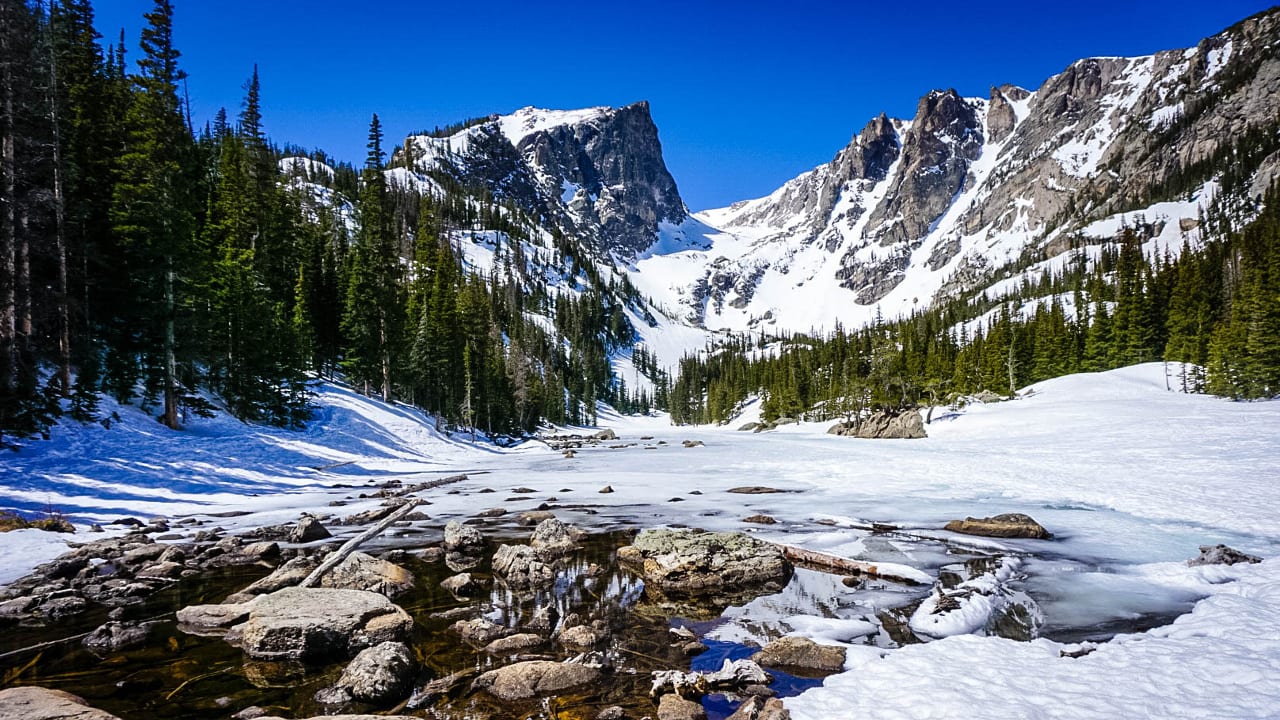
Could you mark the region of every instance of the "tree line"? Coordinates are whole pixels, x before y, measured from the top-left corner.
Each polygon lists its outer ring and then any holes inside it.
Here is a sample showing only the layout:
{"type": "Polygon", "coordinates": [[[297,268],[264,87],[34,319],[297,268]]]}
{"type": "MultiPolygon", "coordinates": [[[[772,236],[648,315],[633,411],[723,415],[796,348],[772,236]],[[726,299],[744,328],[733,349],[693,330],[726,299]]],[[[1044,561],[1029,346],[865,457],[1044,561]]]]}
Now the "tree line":
{"type": "Polygon", "coordinates": [[[630,347],[635,337],[612,279],[603,280],[568,237],[541,238],[535,223],[511,203],[438,173],[434,180],[445,192],[425,192],[388,182],[381,124],[373,115],[363,167],[337,163],[322,152],[274,146],[264,131],[262,87],[256,66],[248,74],[242,106],[234,116],[224,111],[197,129],[183,100],[184,73],[172,37],[172,1],[156,0],[140,36],[140,56],[131,68],[124,40],[103,46],[89,0],[0,0],[0,313],[0,444],[41,432],[64,413],[84,421],[97,417],[100,393],[144,407],[170,428],[180,428],[192,414],[222,410],[244,420],[297,428],[310,416],[314,379],[341,377],[368,394],[415,404],[439,416],[441,424],[500,435],[527,432],[543,421],[579,423],[594,419],[596,401],[645,404],[651,401],[620,387],[609,366],[609,354],[630,347]],[[494,243],[492,269],[469,267],[464,244],[494,243]],[[547,277],[565,277],[573,292],[548,291],[547,277]],[[311,163],[284,163],[283,157],[307,158],[311,163]],[[529,252],[539,242],[553,246],[545,252],[529,252]]]}

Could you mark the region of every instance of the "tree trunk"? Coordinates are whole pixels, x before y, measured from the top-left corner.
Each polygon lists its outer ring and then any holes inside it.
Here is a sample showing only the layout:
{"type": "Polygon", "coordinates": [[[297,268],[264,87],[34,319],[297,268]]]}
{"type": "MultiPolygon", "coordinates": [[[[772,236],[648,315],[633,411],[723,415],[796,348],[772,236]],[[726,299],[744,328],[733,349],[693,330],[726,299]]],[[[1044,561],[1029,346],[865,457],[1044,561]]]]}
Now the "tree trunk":
{"type": "Polygon", "coordinates": [[[55,226],[55,248],[58,265],[57,288],[57,314],[59,337],[59,366],[57,374],[58,385],[63,396],[67,397],[71,390],[71,340],[69,298],[68,262],[65,223],[65,204],[62,175],[61,135],[57,95],[58,84],[57,69],[57,54],[51,41],[49,46],[50,76],[49,98],[53,135],[53,183],[55,226]]]}
{"type": "Polygon", "coordinates": [[[16,180],[15,127],[13,95],[15,90],[10,33],[14,25],[13,10],[9,3],[0,2],[0,59],[4,60],[0,74],[0,91],[3,95],[3,117],[0,121],[0,174],[3,178],[3,187],[0,191],[0,202],[3,206],[3,225],[0,229],[0,350],[8,356],[0,365],[0,390],[9,394],[15,387],[19,362],[17,338],[17,313],[15,288],[16,270],[15,242],[16,238],[16,180]]]}

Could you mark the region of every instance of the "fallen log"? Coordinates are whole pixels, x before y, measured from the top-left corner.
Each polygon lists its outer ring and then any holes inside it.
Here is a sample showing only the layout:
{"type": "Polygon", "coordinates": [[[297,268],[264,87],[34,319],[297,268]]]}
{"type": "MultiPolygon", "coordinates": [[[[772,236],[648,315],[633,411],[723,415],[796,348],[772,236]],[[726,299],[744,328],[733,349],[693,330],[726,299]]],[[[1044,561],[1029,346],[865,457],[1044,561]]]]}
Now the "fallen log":
{"type": "Polygon", "coordinates": [[[771,543],[781,549],[787,559],[795,564],[826,572],[846,573],[852,575],[865,575],[877,578],[914,585],[931,583],[932,579],[924,573],[908,567],[879,564],[856,560],[780,543],[771,543]]]}
{"type": "Polygon", "coordinates": [[[349,540],[337,550],[332,553],[300,583],[298,587],[306,588],[315,586],[325,574],[342,562],[363,543],[383,532],[388,527],[408,514],[421,503],[421,499],[415,498],[406,502],[398,509],[361,534],[349,540]]]}

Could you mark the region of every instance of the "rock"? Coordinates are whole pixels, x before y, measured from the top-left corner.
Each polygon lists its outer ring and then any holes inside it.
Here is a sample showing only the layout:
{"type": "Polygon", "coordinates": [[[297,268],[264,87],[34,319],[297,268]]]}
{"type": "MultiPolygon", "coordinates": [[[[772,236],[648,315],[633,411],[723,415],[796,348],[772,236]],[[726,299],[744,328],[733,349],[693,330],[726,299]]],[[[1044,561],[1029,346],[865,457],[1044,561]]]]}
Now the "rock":
{"type": "Polygon", "coordinates": [[[352,553],[339,564],[321,577],[319,585],[325,588],[360,590],[379,593],[390,597],[394,597],[407,591],[415,585],[412,573],[402,567],[358,551],[352,553]]]}
{"type": "Polygon", "coordinates": [[[764,486],[742,486],[729,489],[726,492],[737,494],[769,494],[796,492],[798,491],[780,489],[764,486]]]}
{"type": "Polygon", "coordinates": [[[406,640],[414,622],[409,615],[382,595],[366,591],[322,588],[285,588],[241,604],[218,606],[195,606],[178,611],[178,619],[185,625],[197,625],[209,630],[215,630],[247,615],[247,620],[234,627],[227,639],[237,641],[250,658],[265,660],[329,660],[348,657],[365,648],[382,642],[406,640]]]}
{"type": "Polygon", "coordinates": [[[761,423],[755,422],[749,422],[737,428],[737,431],[742,432],[747,432],[752,431],[759,427],[761,423]]]}
{"type": "Polygon", "coordinates": [[[508,511],[504,508],[498,507],[487,509],[475,514],[474,517],[479,518],[487,518],[500,517],[507,514],[508,511]]]}
{"type": "Polygon", "coordinates": [[[555,517],[554,513],[546,510],[533,510],[521,513],[518,520],[519,524],[525,526],[536,525],[544,521],[555,517]]]}
{"type": "Polygon", "coordinates": [[[385,642],[361,651],[345,669],[334,688],[352,699],[373,704],[386,704],[407,696],[412,689],[416,663],[408,647],[402,642],[385,642]]]}
{"type": "Polygon", "coordinates": [[[576,549],[577,545],[573,533],[570,528],[556,518],[552,517],[541,521],[532,534],[529,544],[544,558],[558,557],[569,553],[576,549]]]}
{"type": "Polygon", "coordinates": [[[292,543],[308,543],[332,537],[331,533],[314,517],[303,516],[289,533],[288,541],[292,543]]]}
{"type": "Polygon", "coordinates": [[[140,579],[154,579],[171,580],[178,579],[185,568],[183,564],[175,562],[156,562],[138,570],[135,576],[140,579]]]}
{"type": "Polygon", "coordinates": [[[56,620],[80,613],[88,608],[88,602],[82,597],[74,595],[46,599],[39,605],[38,612],[47,618],[56,620]]]}
{"type": "Polygon", "coordinates": [[[694,640],[678,644],[681,653],[687,656],[696,656],[708,650],[708,646],[702,642],[694,640]]]}
{"type": "Polygon", "coordinates": [[[461,596],[469,594],[476,586],[470,573],[459,573],[441,581],[440,586],[456,596],[461,596]]]}
{"type": "Polygon", "coordinates": [[[739,533],[710,533],[684,529],[670,530],[663,529],[642,531],[631,545],[617,550],[618,560],[640,572],[647,583],[668,594],[699,594],[709,592],[763,591],[780,589],[791,577],[793,569],[778,547],[739,533]]]}
{"type": "Polygon", "coordinates": [[[1004,400],[1004,397],[994,392],[985,389],[972,396],[973,400],[984,404],[991,403],[1000,402],[1004,400]]]}
{"type": "Polygon", "coordinates": [[[594,439],[604,441],[618,440],[618,436],[614,430],[606,428],[599,431],[590,437],[594,439]]]}
{"type": "Polygon", "coordinates": [[[493,557],[492,565],[493,571],[501,576],[508,585],[517,588],[539,587],[548,585],[555,579],[555,571],[553,567],[544,562],[538,551],[528,545],[501,545],[493,557]]]}
{"type": "Polygon", "coordinates": [[[783,705],[782,701],[776,698],[767,698],[755,695],[746,701],[730,716],[725,720],[792,720],[789,712],[783,705]]]}
{"type": "Polygon", "coordinates": [[[682,447],[688,448],[701,447],[705,445],[704,441],[698,440],[682,440],[682,447]]]}
{"type": "Polygon", "coordinates": [[[596,682],[601,674],[599,669],[588,665],[569,662],[539,661],[525,661],[484,673],[473,682],[472,688],[485,691],[499,699],[509,701],[553,694],[572,688],[596,682]]]}
{"type": "Polygon", "coordinates": [[[589,625],[577,625],[563,630],[560,634],[558,639],[561,645],[575,649],[590,649],[607,638],[606,634],[589,625]]]}
{"type": "Polygon", "coordinates": [[[1187,566],[1218,565],[1233,565],[1239,563],[1257,564],[1263,560],[1259,557],[1247,554],[1224,545],[1219,544],[1212,546],[1200,546],[1200,555],[1187,561],[1187,566]]]}
{"type": "Polygon", "coordinates": [[[622,707],[614,705],[606,708],[602,710],[595,716],[595,720],[626,720],[627,716],[625,711],[622,707]]]}
{"type": "Polygon", "coordinates": [[[613,493],[614,489],[609,485],[604,486],[606,487],[601,488],[598,492],[602,494],[606,494],[613,493]]]}
{"type": "Polygon", "coordinates": [[[245,708],[235,713],[231,716],[232,720],[256,720],[265,717],[267,714],[265,710],[259,706],[254,705],[245,708]]]}
{"type": "Polygon", "coordinates": [[[479,531],[471,526],[466,525],[454,520],[448,522],[445,528],[443,545],[446,552],[474,552],[482,548],[484,543],[483,537],[479,531]]]}
{"type": "Polygon", "coordinates": [[[434,546],[423,549],[418,558],[424,563],[430,564],[440,561],[445,556],[445,551],[442,547],[434,546]]]}
{"type": "Polygon", "coordinates": [[[505,626],[494,623],[486,619],[480,618],[469,620],[460,620],[451,625],[450,629],[459,634],[464,641],[479,647],[485,646],[497,639],[511,635],[513,631],[505,626]]]}
{"type": "Polygon", "coordinates": [[[755,654],[751,659],[761,665],[771,667],[789,667],[834,672],[843,669],[847,652],[843,647],[820,645],[807,638],[801,637],[783,637],[769,643],[762,651],[755,654]]]}
{"type": "Polygon", "coordinates": [[[657,720],[706,720],[707,716],[705,711],[700,703],[685,699],[676,694],[667,694],[660,697],[657,713],[657,720]]]}
{"type": "Polygon", "coordinates": [[[563,452],[563,457],[566,459],[572,459],[576,457],[576,451],[572,449],[568,449],[563,452]]]}
{"type": "Polygon", "coordinates": [[[923,420],[917,410],[908,409],[896,411],[876,411],[860,421],[840,422],[828,429],[828,434],[866,439],[920,439],[926,437],[923,420]]]}
{"type": "Polygon", "coordinates": [[[964,521],[951,521],[946,524],[945,530],[965,534],[990,537],[1014,538],[1050,539],[1053,535],[1029,516],[1019,513],[1008,513],[986,518],[967,517],[964,521]]]}
{"type": "Polygon", "coordinates": [[[484,647],[484,652],[495,655],[508,655],[523,650],[540,645],[546,641],[542,636],[531,633],[518,633],[509,636],[493,640],[484,647]]]}
{"type": "Polygon", "coordinates": [[[261,560],[271,560],[280,557],[280,546],[275,542],[263,541],[249,544],[243,547],[240,552],[245,555],[261,560]]]}
{"type": "Polygon", "coordinates": [[[112,620],[96,629],[83,639],[83,644],[90,649],[105,652],[115,652],[142,644],[147,641],[158,622],[134,623],[126,623],[112,620]]]}
{"type": "Polygon", "coordinates": [[[289,560],[270,574],[261,578],[240,591],[228,597],[224,602],[229,604],[245,602],[258,595],[265,594],[288,587],[296,586],[310,574],[319,564],[318,558],[310,555],[303,555],[289,560]]]}
{"type": "Polygon", "coordinates": [[[82,698],[63,691],[38,687],[13,687],[0,691],[0,717],[9,720],[120,720],[115,716],[88,706],[82,698]]]}
{"type": "Polygon", "coordinates": [[[768,525],[777,524],[777,520],[771,516],[762,514],[757,514],[743,518],[742,522],[768,525]]]}

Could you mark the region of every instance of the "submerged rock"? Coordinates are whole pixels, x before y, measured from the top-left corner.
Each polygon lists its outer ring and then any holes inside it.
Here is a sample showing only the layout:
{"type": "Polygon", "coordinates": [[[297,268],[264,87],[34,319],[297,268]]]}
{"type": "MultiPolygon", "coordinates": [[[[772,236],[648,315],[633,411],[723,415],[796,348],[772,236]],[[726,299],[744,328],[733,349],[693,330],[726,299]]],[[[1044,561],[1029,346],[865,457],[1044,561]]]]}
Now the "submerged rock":
{"type": "Polygon", "coordinates": [[[337,683],[331,688],[316,695],[323,702],[337,704],[351,699],[374,704],[388,703],[407,696],[412,688],[416,663],[408,647],[401,642],[385,642],[361,651],[346,668],[337,683]]]}
{"type": "Polygon", "coordinates": [[[495,655],[507,655],[543,644],[545,640],[542,636],[531,633],[519,633],[494,640],[484,647],[484,652],[495,655]]]}
{"type": "Polygon", "coordinates": [[[967,517],[963,520],[957,520],[946,523],[945,530],[965,534],[990,537],[1011,538],[1050,539],[1052,535],[1041,525],[1029,516],[1019,513],[1008,513],[986,518],[967,517]]]}
{"type": "Polygon", "coordinates": [[[846,651],[844,647],[821,645],[805,637],[782,637],[770,643],[761,651],[752,656],[752,660],[761,665],[771,667],[789,667],[834,672],[843,669],[846,657],[846,651]]]}
{"type": "Polygon", "coordinates": [[[129,623],[112,620],[106,623],[95,630],[83,639],[83,644],[92,650],[107,652],[115,652],[145,643],[150,637],[153,630],[159,622],[129,623]]]}
{"type": "Polygon", "coordinates": [[[549,584],[555,579],[555,569],[544,561],[538,551],[527,545],[501,545],[493,557],[492,566],[494,572],[500,575],[507,584],[516,588],[542,587],[549,584]]]}
{"type": "Polygon", "coordinates": [[[658,720],[705,720],[707,716],[705,710],[700,703],[691,701],[674,694],[670,694],[660,697],[657,713],[658,720]]]}
{"type": "Polygon", "coordinates": [[[1247,554],[1222,544],[1211,546],[1200,546],[1200,555],[1187,561],[1187,566],[1218,565],[1232,565],[1240,563],[1256,564],[1263,560],[1259,557],[1247,554]]]}
{"type": "Polygon", "coordinates": [[[601,674],[599,669],[588,665],[569,662],[539,661],[525,661],[484,673],[473,682],[472,688],[486,691],[499,699],[511,701],[553,694],[575,687],[596,682],[601,674]]]}
{"type": "Polygon", "coordinates": [[[780,589],[791,577],[793,568],[779,547],[740,533],[714,533],[683,529],[643,530],[630,545],[617,551],[618,560],[638,570],[647,583],[668,594],[694,594],[751,590],[767,591],[780,589]]]}
{"type": "Polygon", "coordinates": [[[440,586],[451,593],[457,596],[461,596],[469,594],[476,586],[470,573],[460,573],[444,579],[440,582],[440,586]]]}
{"type": "Polygon", "coordinates": [[[469,620],[461,620],[454,623],[450,629],[459,634],[464,641],[476,646],[484,646],[499,638],[510,635],[514,632],[505,626],[494,623],[486,619],[480,618],[469,620]]]}
{"type": "Polygon", "coordinates": [[[0,717],[12,720],[120,720],[116,716],[88,706],[82,698],[63,691],[38,687],[16,687],[0,690],[0,717]]]}

